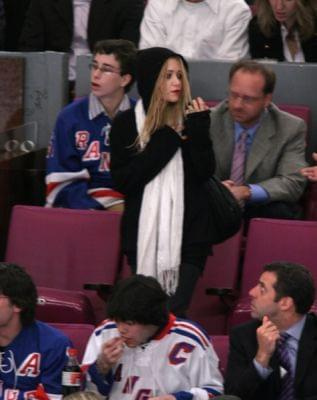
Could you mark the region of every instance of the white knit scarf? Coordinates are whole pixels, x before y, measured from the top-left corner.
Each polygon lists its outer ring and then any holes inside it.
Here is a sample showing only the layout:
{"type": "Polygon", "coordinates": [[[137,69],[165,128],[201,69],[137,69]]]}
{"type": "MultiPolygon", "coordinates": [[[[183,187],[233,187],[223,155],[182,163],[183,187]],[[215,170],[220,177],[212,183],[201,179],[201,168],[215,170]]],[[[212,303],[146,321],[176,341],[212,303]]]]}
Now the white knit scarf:
{"type": "MultiPolygon", "coordinates": [[[[179,268],[181,260],[181,251],[183,227],[184,203],[184,184],[183,163],[181,149],[178,149],[174,156],[155,178],[146,185],[144,191],[139,219],[137,249],[137,273],[155,277],[159,281],[166,293],[170,295],[175,293],[178,283],[179,268]]],[[[136,124],[138,133],[142,131],[145,119],[145,112],[143,106],[142,100],[138,100],[135,109],[136,124]]],[[[147,143],[141,143],[141,148],[145,147],[147,143]]]]}

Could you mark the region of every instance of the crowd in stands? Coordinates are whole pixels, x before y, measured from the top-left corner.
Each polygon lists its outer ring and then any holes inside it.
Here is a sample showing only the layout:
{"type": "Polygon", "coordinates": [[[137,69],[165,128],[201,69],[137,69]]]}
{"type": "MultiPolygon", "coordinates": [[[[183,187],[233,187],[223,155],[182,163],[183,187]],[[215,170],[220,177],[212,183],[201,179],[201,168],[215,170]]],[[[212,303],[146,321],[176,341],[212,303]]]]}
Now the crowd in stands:
{"type": "MultiPolygon", "coordinates": [[[[265,266],[256,286],[250,289],[252,321],[232,329],[227,368],[223,377],[220,371],[218,356],[207,334],[196,324],[186,319],[191,298],[212,249],[213,224],[205,187],[207,181],[215,174],[239,204],[246,224],[254,217],[296,219],[302,218],[301,200],[308,181],[317,182],[317,166],[308,166],[305,157],[307,126],[303,120],[279,109],[272,101],[276,80],[273,70],[259,59],[292,62],[317,62],[317,0],[93,0],[0,0],[0,48],[9,51],[56,51],[69,53],[69,81],[72,89],[76,80],[76,56],[93,54],[90,66],[90,93],[69,103],[58,115],[47,151],[46,207],[122,212],[121,247],[133,275],[116,285],[107,304],[107,320],[95,329],[89,340],[83,360],[88,400],[105,396],[111,400],[143,397],[152,400],[204,400],[214,397],[220,400],[223,393],[247,400],[274,400],[317,399],[317,316],[310,311],[315,298],[315,285],[308,269],[301,265],[288,262],[273,262],[265,266]],[[188,60],[224,60],[233,62],[228,79],[228,96],[210,110],[202,98],[192,98],[189,77],[188,60]],[[140,99],[132,99],[128,93],[135,81],[140,99]]],[[[0,263],[0,400],[19,400],[36,397],[39,385],[50,399],[58,399],[61,393],[61,375],[71,341],[57,330],[34,319],[37,296],[35,284],[23,268],[13,264],[0,263]]],[[[317,163],[317,152],[312,157],[317,163]]]]}

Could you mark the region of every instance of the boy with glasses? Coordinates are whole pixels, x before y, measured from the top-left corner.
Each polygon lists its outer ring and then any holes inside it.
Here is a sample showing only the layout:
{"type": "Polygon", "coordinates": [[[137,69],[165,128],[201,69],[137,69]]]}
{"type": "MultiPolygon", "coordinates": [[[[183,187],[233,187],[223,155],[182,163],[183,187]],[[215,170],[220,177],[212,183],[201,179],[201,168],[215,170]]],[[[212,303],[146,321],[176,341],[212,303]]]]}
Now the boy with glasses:
{"type": "Polygon", "coordinates": [[[109,135],[113,119],[116,114],[134,106],[134,102],[126,94],[134,82],[136,49],[132,42],[122,39],[101,41],[96,44],[90,69],[91,92],[89,96],[78,100],[65,107],[59,115],[52,136],[47,157],[47,174],[46,178],[47,190],[46,206],[78,209],[123,210],[123,198],[122,194],[113,190],[109,167],[110,160],[109,135]]]}

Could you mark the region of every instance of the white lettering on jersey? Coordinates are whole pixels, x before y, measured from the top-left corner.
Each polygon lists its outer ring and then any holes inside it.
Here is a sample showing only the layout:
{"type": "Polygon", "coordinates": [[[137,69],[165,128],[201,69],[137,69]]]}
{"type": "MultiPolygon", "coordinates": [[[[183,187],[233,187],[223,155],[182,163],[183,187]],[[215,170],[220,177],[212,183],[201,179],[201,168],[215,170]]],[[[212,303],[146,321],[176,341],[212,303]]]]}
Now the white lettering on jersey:
{"type": "Polygon", "coordinates": [[[82,159],[84,161],[96,160],[100,159],[100,142],[98,141],[92,141],[89,146],[82,159]]]}
{"type": "Polygon", "coordinates": [[[101,154],[101,158],[98,170],[102,172],[103,171],[109,171],[110,169],[110,152],[102,152],[101,154]]]}
{"type": "Polygon", "coordinates": [[[90,135],[88,131],[77,131],[75,134],[75,140],[76,148],[79,150],[86,150],[90,135]]]}
{"type": "Polygon", "coordinates": [[[6,358],[5,356],[6,352],[0,352],[0,372],[5,374],[13,371],[15,367],[15,363],[14,356],[13,352],[10,350],[8,352],[9,354],[6,358]]]}
{"type": "Polygon", "coordinates": [[[39,353],[32,353],[28,355],[28,356],[22,363],[17,371],[17,375],[20,376],[36,377],[40,374],[40,370],[41,354],[39,353]]]}
{"type": "Polygon", "coordinates": [[[4,400],[17,400],[19,395],[19,390],[11,389],[6,389],[4,395],[4,400]]]}
{"type": "Polygon", "coordinates": [[[108,122],[107,125],[106,125],[102,128],[101,135],[104,135],[104,144],[107,146],[111,145],[110,144],[109,135],[111,128],[111,126],[108,122]]]}

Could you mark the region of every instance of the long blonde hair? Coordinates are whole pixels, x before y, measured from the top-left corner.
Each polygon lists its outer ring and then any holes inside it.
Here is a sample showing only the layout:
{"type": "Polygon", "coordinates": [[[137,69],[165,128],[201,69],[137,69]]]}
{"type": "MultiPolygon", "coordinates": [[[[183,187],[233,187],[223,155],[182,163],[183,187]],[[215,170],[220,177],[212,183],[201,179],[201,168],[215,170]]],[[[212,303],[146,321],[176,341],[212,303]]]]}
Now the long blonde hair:
{"type": "Polygon", "coordinates": [[[151,135],[158,129],[164,126],[164,125],[175,126],[183,122],[186,107],[191,101],[190,87],[186,69],[183,62],[178,56],[167,59],[163,65],[155,84],[142,132],[138,136],[136,143],[139,148],[142,143],[146,144],[150,139],[151,135]],[[162,88],[166,80],[168,60],[174,58],[179,61],[180,65],[182,80],[182,89],[180,98],[177,103],[170,103],[164,100],[163,92],[162,88]]]}
{"type": "MultiPolygon", "coordinates": [[[[297,6],[295,21],[296,26],[298,30],[301,40],[307,40],[315,34],[317,28],[316,24],[317,18],[317,0],[296,0],[297,6]]],[[[271,5],[269,4],[269,0],[256,0],[256,13],[258,22],[260,29],[264,35],[268,37],[272,36],[274,30],[276,26],[277,22],[274,16],[271,5]]]]}
{"type": "Polygon", "coordinates": [[[91,391],[79,391],[66,396],[64,396],[64,399],[66,400],[102,400],[102,398],[98,393],[91,391]]]}

